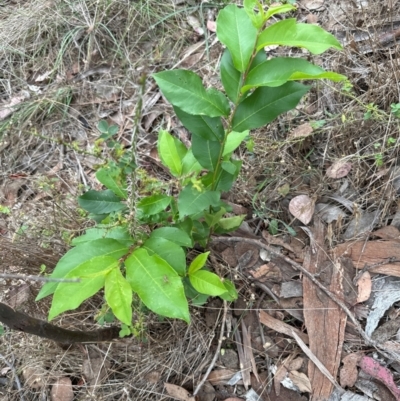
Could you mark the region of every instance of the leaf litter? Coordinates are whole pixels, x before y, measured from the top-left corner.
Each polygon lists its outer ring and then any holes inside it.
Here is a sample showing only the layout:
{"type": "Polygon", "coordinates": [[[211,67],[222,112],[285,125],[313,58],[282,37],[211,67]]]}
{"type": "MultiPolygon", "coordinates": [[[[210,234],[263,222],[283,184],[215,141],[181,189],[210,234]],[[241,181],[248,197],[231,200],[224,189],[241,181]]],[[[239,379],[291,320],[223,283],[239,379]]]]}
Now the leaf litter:
{"type": "MultiPolygon", "coordinates": [[[[367,387],[357,384],[365,373],[371,382],[376,381],[376,394],[385,394],[378,382],[398,399],[396,360],[379,351],[375,354],[362,342],[353,322],[346,322],[340,307],[290,264],[290,260],[303,265],[332,293],[353,307],[367,305],[366,321],[358,320],[373,339],[399,355],[396,335],[399,326],[396,315],[399,271],[397,201],[396,161],[398,157],[398,144],[390,145],[389,137],[397,138],[398,124],[395,116],[388,117],[391,103],[397,103],[396,72],[390,63],[397,58],[398,25],[391,18],[398,14],[398,5],[392,5],[382,12],[378,4],[341,2],[307,1],[299,1],[298,17],[307,19],[311,9],[320,23],[339,37],[345,46],[343,53],[329,55],[322,61],[350,77],[358,103],[346,98],[346,92],[326,86],[291,113],[268,127],[268,133],[255,131],[253,155],[240,150],[244,165],[242,181],[229,196],[232,202],[245,206],[255,215],[247,223],[251,231],[242,231],[243,239],[260,240],[260,230],[272,228],[271,220],[277,220],[278,231],[262,237],[273,249],[265,261],[258,258],[261,249],[257,243],[239,248],[228,242],[224,250],[215,249],[216,256],[234,254],[229,264],[236,281],[243,284],[241,294],[244,304],[239,316],[253,321],[234,325],[234,332],[240,332],[240,339],[229,336],[223,345],[236,352],[242,346],[247,393],[242,385],[212,384],[220,399],[247,399],[305,400],[310,389],[310,400],[325,397],[333,385],[313,362],[314,356],[342,386],[354,390],[353,385],[367,395],[367,387]],[[301,355],[302,366],[285,368],[286,374],[298,390],[288,390],[279,383],[272,387],[271,362],[278,364],[290,355],[301,355]],[[306,355],[293,339],[293,331],[308,345],[312,356],[306,355]],[[338,380],[340,362],[353,374],[351,380],[338,380]],[[296,291],[289,292],[292,304],[284,306],[283,291],[297,283],[296,291]],[[346,356],[360,351],[367,355],[350,366],[346,356]],[[325,120],[325,124],[317,127],[302,119],[313,110],[309,120],[325,120]],[[309,238],[302,233],[297,220],[309,228],[309,238]],[[380,107],[372,112],[364,107],[373,101],[380,107]],[[391,174],[382,174],[380,159],[391,174]],[[285,140],[296,132],[296,143],[285,140]],[[325,222],[322,230],[317,216],[325,222]],[[249,280],[250,271],[259,272],[249,280]],[[346,286],[354,280],[358,286],[346,286]]],[[[90,65],[65,65],[65,78],[73,87],[73,99],[68,108],[64,108],[71,92],[61,92],[62,80],[49,74],[48,64],[55,61],[54,49],[48,46],[48,60],[38,60],[31,78],[41,91],[34,90],[17,104],[22,89],[18,82],[29,65],[7,58],[4,70],[11,87],[3,103],[1,120],[8,124],[10,117],[19,129],[33,125],[45,139],[17,130],[1,138],[2,194],[8,208],[21,207],[0,222],[2,237],[0,248],[2,262],[18,271],[32,268],[33,262],[51,267],[63,250],[55,240],[49,250],[39,248],[33,237],[17,241],[13,238],[20,227],[22,216],[43,213],[50,217],[52,205],[45,210],[46,200],[56,205],[57,193],[73,193],[77,182],[97,186],[92,166],[100,161],[68,150],[47,139],[60,134],[66,143],[76,141],[84,150],[90,150],[96,135],[87,126],[95,127],[100,118],[109,118],[121,127],[120,138],[124,141],[135,98],[131,77],[127,80],[103,58],[116,60],[110,38],[101,33],[100,37],[109,47],[87,53],[90,65]],[[43,181],[54,177],[59,181],[51,191],[45,191],[43,181]],[[26,173],[23,180],[11,186],[13,173],[26,173]],[[51,103],[45,102],[56,93],[65,94],[51,103]],[[33,107],[32,99],[46,110],[33,107]],[[78,114],[70,113],[70,108],[78,109],[78,114]]],[[[208,340],[218,331],[219,306],[215,306],[211,317],[212,327],[207,327],[200,316],[188,327],[178,322],[158,323],[156,319],[147,325],[148,342],[121,340],[113,345],[98,344],[103,357],[96,363],[112,374],[93,385],[98,396],[107,399],[124,396],[124,386],[135,399],[158,399],[165,397],[169,383],[182,389],[181,397],[189,397],[198,379],[208,366],[216,342],[208,340]]],[[[150,22],[142,14],[131,48],[136,60],[146,59],[151,63],[177,64],[172,58],[185,59],[188,68],[200,68],[206,80],[213,81],[214,45],[210,42],[197,50],[180,49],[176,32],[192,45],[196,45],[204,25],[213,34],[213,18],[185,12],[186,2],[175,2],[176,9],[156,9],[165,15],[178,11],[176,19],[150,22]],[[149,37],[149,27],[160,23],[170,36],[158,49],[149,37]]],[[[71,386],[75,392],[86,391],[87,372],[80,369],[86,359],[80,350],[42,353],[48,347],[46,341],[23,337],[18,333],[7,333],[13,340],[1,345],[1,354],[11,361],[16,353],[19,366],[47,388],[54,387],[70,374],[83,377],[71,386]],[[40,363],[32,366],[32,358],[40,363]],[[48,367],[58,367],[50,373],[48,367]]],[[[7,31],[0,31],[1,42],[25,51],[25,44],[35,39],[35,21],[51,27],[57,16],[49,3],[31,1],[26,5],[33,14],[27,19],[12,2],[2,15],[7,31]]],[[[146,94],[156,99],[145,108],[144,132],[139,141],[141,154],[150,153],[152,136],[171,117],[158,92],[150,85],[146,94]]],[[[87,304],[77,315],[64,318],[61,324],[79,327],[81,322],[92,317],[93,305],[87,304]]],[[[76,35],[70,50],[71,59],[78,60],[86,42],[76,35]]],[[[125,26],[116,5],[113,33],[125,26]]],[[[368,399],[348,390],[337,398],[343,400],[368,399]]],[[[27,308],[29,294],[22,289],[19,308],[27,308]]],[[[22,375],[25,398],[30,399],[29,379],[22,375]]],[[[143,157],[143,164],[153,171],[159,166],[143,157]]],[[[133,70],[143,68],[136,61],[128,60],[133,70]]],[[[284,55],[285,49],[269,49],[269,53],[284,55]]],[[[66,224],[59,215],[54,215],[58,227],[66,224]]],[[[62,209],[71,216],[72,205],[65,204],[62,209]]],[[[43,315],[46,306],[32,312],[43,315]]],[[[84,345],[85,351],[95,349],[95,345],[84,345]]],[[[223,271],[231,273],[224,264],[218,266],[223,271]]],[[[48,43],[54,46],[58,32],[48,43]]],[[[73,16],[78,9],[69,4],[73,16]]],[[[78,230],[77,221],[68,228],[78,230]]],[[[41,227],[38,218],[32,226],[41,227]]]]}

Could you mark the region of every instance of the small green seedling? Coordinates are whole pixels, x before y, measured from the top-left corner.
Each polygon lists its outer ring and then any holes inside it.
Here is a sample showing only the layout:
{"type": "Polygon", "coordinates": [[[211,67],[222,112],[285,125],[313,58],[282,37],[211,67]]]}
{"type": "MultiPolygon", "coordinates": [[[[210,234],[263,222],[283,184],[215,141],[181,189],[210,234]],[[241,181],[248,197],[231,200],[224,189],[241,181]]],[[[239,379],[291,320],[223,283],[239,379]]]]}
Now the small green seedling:
{"type": "MultiPolygon", "coordinates": [[[[179,69],[152,74],[163,95],[172,105],[178,119],[192,134],[189,147],[165,129],[159,131],[157,148],[161,162],[167,169],[171,178],[168,185],[161,185],[151,193],[136,185],[139,172],[131,154],[127,152],[113,139],[118,129],[101,120],[98,127],[100,134],[98,145],[100,151],[103,140],[111,150],[111,159],[97,170],[96,176],[106,189],[101,191],[91,190],[79,197],[79,204],[98,224],[72,240],[73,247],[60,260],[52,274],[56,278],[80,278],[80,283],[45,283],[36,299],[53,296],[49,320],[66,311],[78,308],[84,300],[103,290],[106,305],[122,324],[121,337],[138,331],[132,323],[132,302],[136,298],[150,310],[161,316],[190,321],[189,302],[195,305],[203,304],[210,295],[232,302],[238,296],[234,284],[226,277],[221,277],[214,273],[208,262],[209,253],[208,248],[213,235],[225,234],[238,228],[246,217],[232,215],[230,206],[223,201],[222,194],[230,190],[240,172],[242,161],[234,157],[235,150],[244,142],[251,152],[254,145],[249,138],[251,130],[265,126],[281,114],[295,108],[311,87],[300,82],[325,79],[339,82],[347,79],[342,75],[328,71],[301,58],[281,57],[267,59],[264,48],[273,45],[296,47],[306,49],[312,54],[320,54],[331,48],[341,49],[341,45],[332,35],[316,25],[299,23],[294,18],[282,19],[270,24],[271,16],[296,10],[291,4],[273,5],[266,9],[258,0],[245,0],[243,9],[231,4],[220,11],[217,22],[217,37],[225,48],[219,67],[222,91],[216,88],[203,86],[201,77],[189,70],[179,69]],[[136,230],[130,230],[134,221],[136,230]]],[[[276,232],[277,224],[273,222],[272,233],[276,232]]]]}

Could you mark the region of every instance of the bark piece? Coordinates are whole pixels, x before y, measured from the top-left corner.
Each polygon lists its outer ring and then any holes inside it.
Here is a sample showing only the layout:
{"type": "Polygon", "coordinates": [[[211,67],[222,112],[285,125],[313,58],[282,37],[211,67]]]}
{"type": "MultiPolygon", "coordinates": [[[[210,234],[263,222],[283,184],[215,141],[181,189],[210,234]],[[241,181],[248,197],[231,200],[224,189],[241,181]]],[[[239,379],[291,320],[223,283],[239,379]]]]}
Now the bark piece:
{"type": "MultiPolygon", "coordinates": [[[[303,281],[304,315],[305,323],[308,333],[311,351],[326,368],[335,379],[339,367],[346,323],[346,315],[335,302],[313,284],[308,278],[304,276],[303,281]]],[[[312,275],[317,275],[326,287],[340,299],[343,299],[343,267],[338,259],[335,263],[329,261],[324,245],[325,231],[322,222],[316,218],[313,233],[315,244],[315,254],[309,249],[304,261],[304,266],[312,275]]],[[[308,368],[308,375],[313,389],[311,400],[315,401],[328,399],[333,389],[333,384],[318,369],[310,360],[308,368]]]]}

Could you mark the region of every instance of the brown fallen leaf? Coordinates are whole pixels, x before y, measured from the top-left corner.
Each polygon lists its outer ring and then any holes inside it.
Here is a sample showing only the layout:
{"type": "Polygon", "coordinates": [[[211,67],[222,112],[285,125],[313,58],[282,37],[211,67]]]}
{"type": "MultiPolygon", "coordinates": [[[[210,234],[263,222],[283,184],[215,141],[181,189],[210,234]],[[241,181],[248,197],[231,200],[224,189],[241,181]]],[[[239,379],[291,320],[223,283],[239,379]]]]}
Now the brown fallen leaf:
{"type": "Polygon", "coordinates": [[[315,201],[306,195],[298,195],[291,200],[289,204],[289,209],[290,213],[304,224],[307,225],[311,220],[313,216],[315,208],[315,201]]]}
{"type": "Polygon", "coordinates": [[[299,126],[292,130],[288,137],[290,139],[301,137],[306,137],[312,134],[313,133],[313,129],[310,123],[306,123],[299,125],[299,126]]]}
{"type": "Polygon", "coordinates": [[[74,397],[74,391],[73,393],[72,383],[69,377],[62,377],[57,380],[55,384],[54,383],[51,390],[50,397],[51,401],[73,401],[74,397]]]}
{"type": "Polygon", "coordinates": [[[358,290],[357,303],[361,303],[364,302],[369,299],[372,289],[372,282],[370,273],[368,271],[364,271],[360,277],[357,281],[358,290]]]}
{"type": "Polygon", "coordinates": [[[358,377],[358,372],[357,365],[360,360],[362,355],[358,353],[352,353],[345,356],[342,360],[343,365],[340,371],[340,383],[342,387],[353,387],[358,377]]]}
{"type": "Polygon", "coordinates": [[[213,385],[226,385],[232,377],[236,373],[234,370],[228,369],[218,369],[211,371],[207,378],[208,381],[213,385]]]}
{"type": "Polygon", "coordinates": [[[288,377],[288,378],[292,380],[293,384],[298,388],[300,392],[307,392],[311,393],[312,389],[311,388],[311,384],[309,378],[303,373],[302,373],[295,370],[289,372],[288,377]]]}
{"type": "Polygon", "coordinates": [[[189,392],[187,390],[180,386],[169,383],[164,383],[164,386],[168,394],[168,395],[181,401],[195,401],[195,397],[191,396],[189,392]]]}
{"type": "Polygon", "coordinates": [[[343,178],[343,177],[347,176],[350,171],[352,167],[352,164],[343,160],[338,160],[331,166],[327,169],[326,174],[329,177],[335,179],[343,178]]]}
{"type": "Polygon", "coordinates": [[[274,318],[267,313],[261,310],[259,314],[259,318],[261,323],[272,329],[276,331],[287,335],[293,338],[292,331],[295,331],[298,336],[302,339],[304,343],[308,344],[309,340],[307,335],[299,330],[280,320],[274,318]]]}
{"type": "Polygon", "coordinates": [[[390,225],[379,229],[373,232],[372,235],[385,240],[396,239],[400,239],[400,233],[399,229],[392,225],[390,225]]]}

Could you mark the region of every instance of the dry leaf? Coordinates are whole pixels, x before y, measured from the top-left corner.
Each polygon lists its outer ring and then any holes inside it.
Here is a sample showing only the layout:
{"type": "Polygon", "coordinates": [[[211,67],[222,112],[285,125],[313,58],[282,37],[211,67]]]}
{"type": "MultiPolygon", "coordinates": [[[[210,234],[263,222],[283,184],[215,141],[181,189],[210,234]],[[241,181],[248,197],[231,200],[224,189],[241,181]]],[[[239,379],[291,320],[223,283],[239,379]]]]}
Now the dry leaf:
{"type": "Polygon", "coordinates": [[[343,366],[340,370],[340,383],[342,387],[353,387],[358,377],[358,373],[357,364],[362,356],[357,353],[352,353],[345,356],[342,360],[343,366]]]}
{"type": "Polygon", "coordinates": [[[37,390],[43,388],[45,384],[43,378],[48,373],[44,368],[40,367],[27,367],[27,368],[23,370],[22,375],[24,379],[26,387],[37,390]]]}
{"type": "Polygon", "coordinates": [[[315,211],[320,217],[323,221],[329,224],[333,222],[346,217],[346,213],[338,206],[329,204],[322,203],[318,203],[315,207],[315,211]]]}
{"type": "Polygon", "coordinates": [[[302,0],[300,4],[309,10],[321,10],[324,5],[324,0],[302,0]]]}
{"type": "Polygon", "coordinates": [[[352,163],[348,162],[343,161],[345,160],[338,160],[331,166],[327,169],[326,174],[329,177],[335,179],[343,178],[343,177],[347,176],[350,171],[352,167],[352,163]]]}
{"type": "Polygon", "coordinates": [[[368,271],[364,271],[358,281],[357,280],[358,292],[357,303],[366,302],[364,301],[368,300],[371,294],[372,288],[372,282],[370,273],[368,271]]]}
{"type": "Polygon", "coordinates": [[[232,370],[228,369],[219,369],[212,371],[207,378],[208,381],[213,385],[226,385],[232,377],[233,376],[234,376],[236,372],[232,370]]]}
{"type": "Polygon", "coordinates": [[[195,401],[195,397],[192,397],[188,391],[182,387],[180,386],[168,383],[164,383],[165,388],[168,394],[172,397],[182,401],[195,401]]]}
{"type": "Polygon", "coordinates": [[[13,106],[15,106],[22,102],[30,97],[30,96],[29,92],[25,91],[20,91],[22,92],[18,95],[13,97],[8,104],[0,105],[0,121],[1,121],[8,117],[17,109],[13,106]]]}
{"type": "Polygon", "coordinates": [[[188,24],[192,27],[195,32],[200,35],[204,35],[204,31],[200,22],[197,18],[191,15],[190,14],[187,18],[187,20],[188,24]]]}
{"type": "Polygon", "coordinates": [[[311,220],[313,216],[315,208],[315,202],[309,196],[305,195],[298,195],[291,200],[289,204],[289,209],[290,213],[304,224],[307,225],[311,220]]]}
{"type": "Polygon", "coordinates": [[[288,376],[292,381],[294,385],[298,388],[300,392],[307,392],[311,393],[311,384],[309,378],[303,373],[296,371],[291,371],[288,376]]]}
{"type": "Polygon", "coordinates": [[[207,29],[212,32],[215,33],[216,31],[216,22],[214,21],[208,20],[207,23],[207,29]]]}
{"type": "Polygon", "coordinates": [[[66,377],[60,377],[52,387],[51,391],[50,396],[51,401],[71,401],[74,399],[74,395],[72,385],[70,378],[66,377]]]}
{"type": "Polygon", "coordinates": [[[313,133],[313,129],[310,123],[304,123],[292,130],[288,137],[290,139],[301,137],[306,137],[313,133]]]}

